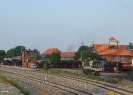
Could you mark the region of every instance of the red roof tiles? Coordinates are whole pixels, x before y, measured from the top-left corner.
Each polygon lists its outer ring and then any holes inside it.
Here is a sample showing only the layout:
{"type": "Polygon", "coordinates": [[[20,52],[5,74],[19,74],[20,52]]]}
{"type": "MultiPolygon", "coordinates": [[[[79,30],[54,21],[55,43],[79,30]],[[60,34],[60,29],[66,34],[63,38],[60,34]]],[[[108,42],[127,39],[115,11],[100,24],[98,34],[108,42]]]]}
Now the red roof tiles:
{"type": "Polygon", "coordinates": [[[66,58],[64,57],[69,58],[73,58],[75,56],[75,52],[61,52],[61,58],[66,58]]]}
{"type": "Polygon", "coordinates": [[[54,52],[60,52],[59,49],[55,48],[51,48],[47,49],[45,52],[41,53],[44,55],[51,54],[54,52]]]}
{"type": "MultiPolygon", "coordinates": [[[[117,45],[103,44],[94,44],[94,48],[95,48],[99,55],[117,55],[117,48],[115,49],[108,48],[111,46],[115,46],[117,45]]],[[[121,56],[133,56],[133,54],[131,50],[129,49],[127,45],[118,45],[118,55],[121,56]]]]}

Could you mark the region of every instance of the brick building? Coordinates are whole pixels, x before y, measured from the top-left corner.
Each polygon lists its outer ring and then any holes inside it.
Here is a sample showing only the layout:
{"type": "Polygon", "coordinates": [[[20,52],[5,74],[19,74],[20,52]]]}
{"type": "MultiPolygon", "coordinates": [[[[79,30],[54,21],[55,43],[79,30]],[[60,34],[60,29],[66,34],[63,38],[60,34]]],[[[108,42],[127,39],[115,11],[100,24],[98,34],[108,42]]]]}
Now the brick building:
{"type": "Polygon", "coordinates": [[[22,67],[29,68],[30,68],[32,64],[36,63],[37,59],[36,61],[35,51],[33,51],[29,49],[30,50],[26,50],[22,51],[22,67]]]}

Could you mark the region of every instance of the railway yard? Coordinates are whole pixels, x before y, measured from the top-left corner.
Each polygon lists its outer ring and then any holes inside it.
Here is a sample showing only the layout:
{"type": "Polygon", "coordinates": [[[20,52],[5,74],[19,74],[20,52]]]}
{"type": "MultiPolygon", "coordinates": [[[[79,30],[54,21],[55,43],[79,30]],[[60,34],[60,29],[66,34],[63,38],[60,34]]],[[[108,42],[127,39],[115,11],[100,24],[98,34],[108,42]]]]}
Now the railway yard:
{"type": "MultiPolygon", "coordinates": [[[[30,69],[23,68],[19,67],[7,66],[1,66],[0,69],[0,75],[5,76],[14,80],[18,82],[19,85],[24,87],[24,88],[29,90],[30,91],[30,95],[133,95],[133,89],[132,85],[130,86],[124,86],[116,84],[113,84],[105,82],[101,82],[94,80],[93,80],[86,78],[76,76],[72,76],[63,74],[54,74],[47,72],[30,69]],[[113,94],[108,94],[111,93],[113,94]]],[[[9,94],[0,94],[3,95],[20,95],[18,94],[11,94],[7,93],[9,94]]],[[[105,77],[105,74],[102,74],[103,77],[105,77]]],[[[126,75],[125,78],[127,77],[126,75]]]]}

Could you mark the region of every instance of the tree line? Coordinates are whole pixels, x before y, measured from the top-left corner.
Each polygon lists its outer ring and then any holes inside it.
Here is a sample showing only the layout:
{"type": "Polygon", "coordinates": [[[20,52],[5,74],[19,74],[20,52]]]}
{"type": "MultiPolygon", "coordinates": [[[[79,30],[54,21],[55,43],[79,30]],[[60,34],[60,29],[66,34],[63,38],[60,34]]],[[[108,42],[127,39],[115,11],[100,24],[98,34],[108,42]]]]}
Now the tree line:
{"type": "MultiPolygon", "coordinates": [[[[7,49],[7,53],[5,50],[0,50],[0,61],[2,61],[4,57],[9,56],[21,56],[22,51],[26,49],[25,48],[24,46],[17,46],[15,47],[8,50],[7,49]]],[[[38,60],[41,59],[42,56],[41,56],[40,52],[36,49],[34,49],[35,53],[35,55],[38,60]]]]}
{"type": "MultiPolygon", "coordinates": [[[[72,58],[75,60],[81,60],[87,63],[91,60],[98,59],[96,60],[100,60],[103,59],[99,56],[101,55],[99,55],[95,52],[90,52],[92,48],[92,46],[88,46],[90,47],[84,45],[82,47],[81,45],[77,51],[76,53],[75,51],[75,56],[72,58]]],[[[9,49],[7,52],[3,50],[0,50],[0,61],[2,61],[5,56],[21,56],[21,52],[26,49],[25,48],[24,46],[16,46],[16,47],[9,49]]],[[[37,49],[34,49],[36,58],[38,59],[36,60],[39,60],[43,58],[48,59],[50,59],[50,62],[53,64],[55,64],[59,62],[61,58],[60,54],[58,53],[53,53],[50,55],[46,55],[43,57],[37,49]]],[[[128,46],[130,47],[128,48],[132,50],[133,49],[133,45],[131,41],[128,46]]]]}

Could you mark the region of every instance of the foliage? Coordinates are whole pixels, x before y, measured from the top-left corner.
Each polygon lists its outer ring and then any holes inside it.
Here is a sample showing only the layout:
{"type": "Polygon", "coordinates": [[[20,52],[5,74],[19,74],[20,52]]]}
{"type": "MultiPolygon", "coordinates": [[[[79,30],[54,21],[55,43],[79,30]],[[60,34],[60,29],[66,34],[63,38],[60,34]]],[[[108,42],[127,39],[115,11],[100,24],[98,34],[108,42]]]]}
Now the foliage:
{"type": "Polygon", "coordinates": [[[82,52],[81,51],[85,50],[89,50],[90,48],[90,47],[83,45],[84,46],[80,46],[78,50],[78,51],[82,52]]]}
{"type": "Polygon", "coordinates": [[[40,53],[37,49],[34,49],[36,58],[38,59],[36,60],[40,60],[42,57],[40,53]]]}
{"type": "Polygon", "coordinates": [[[133,44],[130,42],[128,46],[129,46],[130,49],[133,49],[133,44]]]}
{"type": "Polygon", "coordinates": [[[93,60],[95,59],[98,60],[102,59],[99,54],[98,54],[94,52],[90,53],[90,59],[93,60]]]}
{"type": "Polygon", "coordinates": [[[47,70],[48,69],[47,64],[48,63],[44,63],[43,68],[45,70],[47,70]]]}
{"type": "Polygon", "coordinates": [[[54,65],[59,63],[61,58],[60,54],[58,53],[53,52],[50,56],[50,63],[54,65]]]}
{"type": "Polygon", "coordinates": [[[4,50],[0,50],[0,61],[4,59],[3,58],[6,56],[6,52],[4,50]]]}
{"type": "Polygon", "coordinates": [[[46,54],[44,57],[44,58],[49,59],[50,59],[50,54],[46,54]]]}
{"type": "Polygon", "coordinates": [[[86,46],[80,46],[78,50],[75,54],[74,59],[77,60],[80,58],[81,58],[81,54],[82,55],[82,59],[83,61],[88,58],[88,52],[90,49],[90,47],[86,46]]]}
{"type": "Polygon", "coordinates": [[[86,59],[86,64],[84,65],[89,65],[89,63],[91,59],[89,58],[86,59]]]}
{"type": "Polygon", "coordinates": [[[25,95],[29,95],[29,91],[27,90],[25,90],[18,85],[16,81],[15,83],[15,81],[8,78],[4,76],[0,76],[0,79],[4,79],[3,80],[8,82],[20,90],[20,92],[24,94],[25,95]]]}
{"type": "Polygon", "coordinates": [[[7,55],[10,56],[21,56],[21,52],[26,49],[25,48],[24,46],[17,46],[13,48],[11,48],[11,49],[7,51],[7,55]]]}

